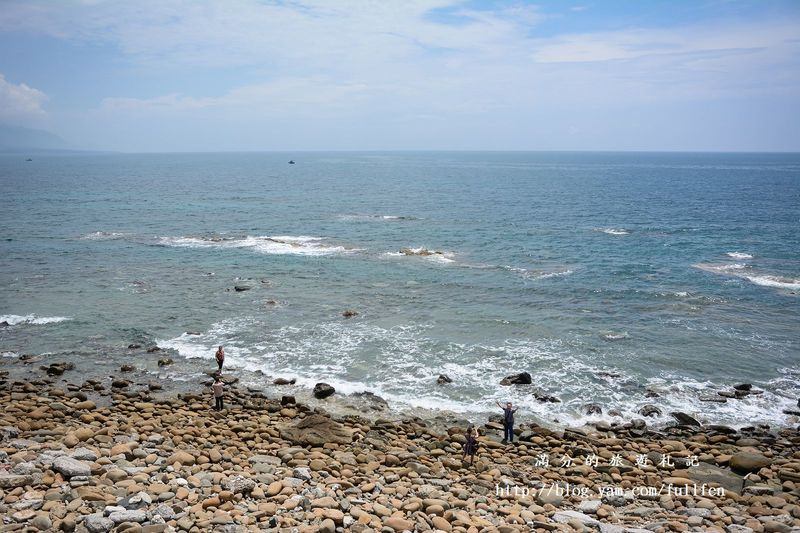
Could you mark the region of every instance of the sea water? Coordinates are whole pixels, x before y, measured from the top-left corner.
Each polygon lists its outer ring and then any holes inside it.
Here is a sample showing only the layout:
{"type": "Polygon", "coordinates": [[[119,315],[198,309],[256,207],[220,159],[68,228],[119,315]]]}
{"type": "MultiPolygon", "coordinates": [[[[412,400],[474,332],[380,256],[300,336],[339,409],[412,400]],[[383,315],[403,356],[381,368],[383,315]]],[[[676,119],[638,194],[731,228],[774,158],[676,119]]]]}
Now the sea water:
{"type": "MultiPolygon", "coordinates": [[[[110,372],[144,357],[190,358],[212,369],[215,346],[225,345],[229,370],[263,371],[266,376],[295,376],[302,387],[324,380],[341,392],[372,391],[397,408],[440,408],[475,416],[495,409],[494,401],[512,401],[542,420],[576,423],[617,412],[630,419],[646,403],[660,407],[663,421],[676,409],[710,422],[792,424],[800,386],[800,154],[389,153],[93,154],[0,156],[0,218],[3,227],[0,266],[0,351],[6,359],[30,353],[110,372]],[[718,404],[698,400],[741,382],[753,383],[764,394],[718,404]],[[531,387],[499,386],[502,377],[524,370],[534,377],[531,387]],[[130,343],[156,344],[168,351],[146,355],[126,349],[130,343]],[[603,415],[584,415],[587,403],[600,404],[603,415]],[[558,398],[560,403],[538,402],[533,391],[558,398]],[[439,373],[452,377],[452,384],[436,386],[439,373]],[[359,313],[351,319],[341,316],[348,308],[359,313]]],[[[161,379],[197,380],[167,368],[158,371],[161,379]]]]}

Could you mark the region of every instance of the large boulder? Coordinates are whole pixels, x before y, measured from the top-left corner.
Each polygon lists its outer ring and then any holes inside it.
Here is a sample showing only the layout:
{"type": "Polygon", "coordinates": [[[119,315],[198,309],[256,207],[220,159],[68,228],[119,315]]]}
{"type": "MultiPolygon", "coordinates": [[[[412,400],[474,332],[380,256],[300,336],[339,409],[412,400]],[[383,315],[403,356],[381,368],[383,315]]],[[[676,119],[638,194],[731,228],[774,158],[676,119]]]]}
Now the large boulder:
{"type": "Polygon", "coordinates": [[[314,386],[313,393],[314,397],[318,399],[323,399],[329,397],[335,393],[335,389],[331,385],[324,383],[318,383],[314,386]]]}
{"type": "Polygon", "coordinates": [[[532,379],[531,375],[527,372],[523,372],[508,376],[502,379],[500,383],[502,385],[519,385],[530,384],[532,383],[532,379]]]}
{"type": "Polygon", "coordinates": [[[746,451],[742,451],[733,455],[730,460],[729,465],[734,471],[745,474],[751,472],[756,472],[762,468],[771,465],[771,460],[759,453],[746,451]]]}
{"type": "Polygon", "coordinates": [[[702,425],[698,421],[689,415],[685,413],[679,412],[671,412],[670,414],[678,421],[680,425],[691,426],[695,426],[699,427],[702,425]]]}
{"type": "Polygon", "coordinates": [[[688,468],[688,477],[694,481],[699,485],[704,483],[709,484],[715,483],[727,490],[741,495],[744,481],[742,477],[728,470],[706,463],[701,462],[697,466],[688,468]]]}
{"type": "Polygon", "coordinates": [[[68,456],[59,456],[53,462],[53,470],[68,478],[75,476],[91,476],[91,470],[88,464],[68,456]]]}
{"type": "Polygon", "coordinates": [[[643,416],[647,417],[658,416],[662,414],[661,409],[654,405],[650,404],[646,404],[641,408],[639,409],[638,413],[643,416]]]}
{"type": "Polygon", "coordinates": [[[321,446],[327,443],[347,444],[352,442],[352,431],[341,424],[328,417],[317,414],[312,414],[302,419],[295,425],[281,429],[281,437],[296,444],[302,445],[321,446]]]}

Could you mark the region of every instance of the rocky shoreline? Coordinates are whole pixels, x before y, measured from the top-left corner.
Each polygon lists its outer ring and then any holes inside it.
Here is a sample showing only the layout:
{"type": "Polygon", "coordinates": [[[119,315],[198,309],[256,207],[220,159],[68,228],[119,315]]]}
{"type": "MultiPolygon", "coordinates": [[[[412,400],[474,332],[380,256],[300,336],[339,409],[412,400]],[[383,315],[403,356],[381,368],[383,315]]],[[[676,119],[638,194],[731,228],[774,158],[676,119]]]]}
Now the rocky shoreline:
{"type": "Polygon", "coordinates": [[[796,429],[745,428],[737,431],[723,426],[678,425],[655,430],[638,421],[611,427],[556,430],[525,422],[517,428],[519,443],[501,445],[501,425],[491,420],[480,426],[479,450],[472,467],[462,461],[465,425],[443,417],[433,420],[394,416],[377,407],[370,418],[342,412],[333,399],[297,403],[292,397],[272,398],[228,380],[225,411],[213,411],[211,394],[162,393],[158,382],[139,384],[117,378],[69,380],[69,364],[61,368],[50,365],[21,379],[5,370],[0,376],[0,510],[3,531],[123,531],[127,532],[196,531],[419,531],[717,531],[738,533],[800,531],[800,435],[796,429]]]}

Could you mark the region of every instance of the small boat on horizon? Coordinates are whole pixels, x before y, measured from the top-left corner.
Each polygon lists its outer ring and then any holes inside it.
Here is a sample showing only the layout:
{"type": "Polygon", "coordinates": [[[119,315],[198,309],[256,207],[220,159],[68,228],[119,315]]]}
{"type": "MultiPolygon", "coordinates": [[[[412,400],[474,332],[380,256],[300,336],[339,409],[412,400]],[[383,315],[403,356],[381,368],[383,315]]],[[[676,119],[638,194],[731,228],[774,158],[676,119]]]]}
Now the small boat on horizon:
{"type": "Polygon", "coordinates": [[[32,158],[28,158],[27,157],[26,162],[31,162],[32,160],[32,158]]]}

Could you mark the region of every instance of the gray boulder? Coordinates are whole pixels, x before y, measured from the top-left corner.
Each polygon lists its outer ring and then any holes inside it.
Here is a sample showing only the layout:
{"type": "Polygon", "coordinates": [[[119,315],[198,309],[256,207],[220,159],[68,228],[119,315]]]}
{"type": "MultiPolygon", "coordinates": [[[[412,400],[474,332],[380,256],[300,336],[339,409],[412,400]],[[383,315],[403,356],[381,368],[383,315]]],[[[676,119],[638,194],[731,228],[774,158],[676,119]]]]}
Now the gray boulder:
{"type": "Polygon", "coordinates": [[[63,456],[59,456],[53,462],[53,470],[68,478],[75,476],[91,476],[91,470],[88,464],[71,457],[63,456]]]}

